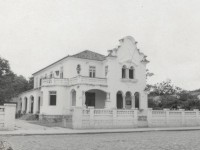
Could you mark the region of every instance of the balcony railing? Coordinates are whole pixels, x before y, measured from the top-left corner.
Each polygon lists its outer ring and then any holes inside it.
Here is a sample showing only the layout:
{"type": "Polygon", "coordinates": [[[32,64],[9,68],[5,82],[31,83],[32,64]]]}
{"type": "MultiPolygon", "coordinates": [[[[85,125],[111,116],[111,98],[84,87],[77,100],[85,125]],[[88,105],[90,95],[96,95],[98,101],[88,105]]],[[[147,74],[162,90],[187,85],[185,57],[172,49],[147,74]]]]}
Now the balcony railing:
{"type": "Polygon", "coordinates": [[[69,84],[69,80],[67,79],[63,79],[52,78],[48,79],[42,79],[42,86],[47,86],[60,85],[68,85],[69,84]]]}
{"type": "Polygon", "coordinates": [[[67,78],[63,79],[55,78],[47,79],[43,79],[42,82],[42,86],[50,86],[61,85],[65,86],[80,85],[96,85],[107,86],[107,79],[105,78],[92,78],[84,76],[77,76],[77,77],[66,79],[67,78]]]}

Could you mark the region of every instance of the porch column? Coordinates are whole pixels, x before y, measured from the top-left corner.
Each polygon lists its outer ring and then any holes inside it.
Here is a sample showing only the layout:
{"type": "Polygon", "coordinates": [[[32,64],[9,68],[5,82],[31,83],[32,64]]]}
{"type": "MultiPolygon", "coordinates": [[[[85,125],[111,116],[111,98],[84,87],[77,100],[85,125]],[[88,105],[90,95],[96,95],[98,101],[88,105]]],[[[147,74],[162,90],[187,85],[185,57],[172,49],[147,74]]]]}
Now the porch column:
{"type": "Polygon", "coordinates": [[[126,68],[126,79],[129,79],[129,70],[130,69],[126,68]]]}
{"type": "Polygon", "coordinates": [[[33,114],[36,114],[38,110],[38,97],[35,96],[34,99],[33,112],[33,114]]]}
{"type": "Polygon", "coordinates": [[[85,107],[86,107],[85,102],[86,100],[85,91],[82,91],[82,106],[85,107]]]}
{"type": "Polygon", "coordinates": [[[130,98],[132,98],[132,109],[135,109],[135,96],[134,95],[130,98]]]}
{"type": "Polygon", "coordinates": [[[123,101],[123,109],[125,109],[125,95],[122,95],[123,101]]]}
{"type": "Polygon", "coordinates": [[[111,103],[110,98],[110,93],[108,92],[107,91],[106,95],[105,108],[109,108],[110,106],[110,101],[111,103]]]}

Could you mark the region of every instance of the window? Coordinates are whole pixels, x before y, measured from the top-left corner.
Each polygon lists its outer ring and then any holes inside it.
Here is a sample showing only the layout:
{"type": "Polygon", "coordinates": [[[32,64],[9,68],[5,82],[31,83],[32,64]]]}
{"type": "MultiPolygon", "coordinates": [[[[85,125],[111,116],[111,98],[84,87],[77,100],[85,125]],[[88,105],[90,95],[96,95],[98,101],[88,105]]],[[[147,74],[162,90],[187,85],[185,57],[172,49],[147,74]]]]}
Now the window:
{"type": "Polygon", "coordinates": [[[122,68],[122,78],[126,78],[126,67],[125,64],[122,68]]]}
{"type": "Polygon", "coordinates": [[[55,71],[56,76],[59,76],[60,73],[58,69],[57,71],[55,71]]]}
{"type": "Polygon", "coordinates": [[[42,84],[42,78],[41,76],[39,85],[41,86],[42,84]]]}
{"type": "Polygon", "coordinates": [[[63,67],[61,67],[60,70],[60,78],[63,78],[63,67]]]}
{"type": "Polygon", "coordinates": [[[89,77],[94,78],[95,78],[96,74],[96,67],[94,66],[90,66],[89,69],[89,77]]]}
{"type": "Polygon", "coordinates": [[[53,72],[51,70],[50,74],[50,78],[53,78],[53,72]]]}
{"type": "Polygon", "coordinates": [[[105,66],[105,76],[107,76],[108,72],[108,66],[105,66]]]}
{"type": "Polygon", "coordinates": [[[55,106],[56,104],[56,91],[51,91],[50,90],[49,95],[50,100],[49,105],[55,106]]]}
{"type": "Polygon", "coordinates": [[[134,68],[132,66],[129,70],[129,77],[130,79],[134,79],[134,68]]]}

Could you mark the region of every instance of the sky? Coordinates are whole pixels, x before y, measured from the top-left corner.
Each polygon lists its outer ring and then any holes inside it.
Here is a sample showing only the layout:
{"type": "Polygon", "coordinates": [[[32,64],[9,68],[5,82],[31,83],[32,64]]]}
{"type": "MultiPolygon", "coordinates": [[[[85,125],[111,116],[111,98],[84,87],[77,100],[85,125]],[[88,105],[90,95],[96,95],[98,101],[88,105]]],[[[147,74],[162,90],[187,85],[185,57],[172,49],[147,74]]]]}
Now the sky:
{"type": "Polygon", "coordinates": [[[120,44],[118,40],[126,36],[133,36],[138,42],[138,47],[147,57],[150,62],[146,67],[155,74],[148,79],[148,83],[152,84],[160,82],[168,79],[172,79],[173,84],[187,90],[200,89],[200,0],[27,0],[0,0],[0,56],[8,60],[12,69],[16,74],[25,76],[26,78],[30,77],[33,73],[54,62],[68,55],[74,54],[87,49],[106,55],[108,50],[116,47],[120,44]]]}

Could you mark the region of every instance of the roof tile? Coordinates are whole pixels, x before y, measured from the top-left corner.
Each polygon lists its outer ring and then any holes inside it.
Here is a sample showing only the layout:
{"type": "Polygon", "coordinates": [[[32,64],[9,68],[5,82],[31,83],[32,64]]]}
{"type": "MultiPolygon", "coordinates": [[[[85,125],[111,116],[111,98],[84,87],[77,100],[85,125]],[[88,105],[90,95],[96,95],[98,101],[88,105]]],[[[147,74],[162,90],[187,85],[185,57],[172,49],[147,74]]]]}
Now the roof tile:
{"type": "Polygon", "coordinates": [[[77,58],[88,59],[93,60],[102,61],[106,59],[106,56],[103,55],[98,53],[87,50],[83,51],[74,55],[70,56],[73,57],[77,58]]]}

